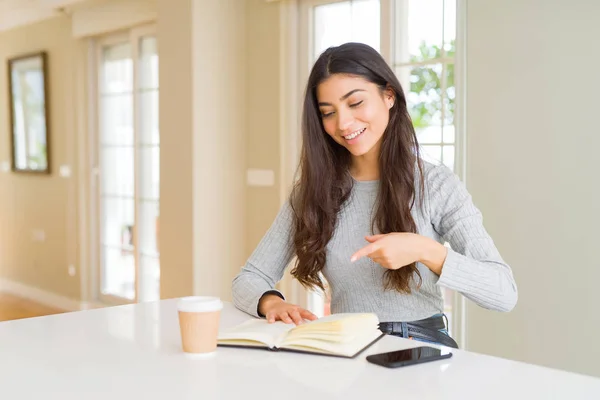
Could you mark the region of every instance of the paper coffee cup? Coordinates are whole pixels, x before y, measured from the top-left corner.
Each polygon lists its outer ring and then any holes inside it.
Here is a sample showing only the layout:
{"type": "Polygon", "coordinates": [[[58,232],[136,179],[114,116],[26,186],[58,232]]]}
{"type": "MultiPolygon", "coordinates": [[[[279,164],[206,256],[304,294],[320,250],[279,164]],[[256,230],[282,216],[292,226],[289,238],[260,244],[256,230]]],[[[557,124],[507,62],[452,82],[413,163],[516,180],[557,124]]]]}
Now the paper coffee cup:
{"type": "Polygon", "coordinates": [[[216,352],[220,313],[224,303],[217,297],[192,296],[181,298],[177,304],[181,335],[182,347],[183,351],[189,356],[196,358],[203,358],[212,356],[216,352]]]}

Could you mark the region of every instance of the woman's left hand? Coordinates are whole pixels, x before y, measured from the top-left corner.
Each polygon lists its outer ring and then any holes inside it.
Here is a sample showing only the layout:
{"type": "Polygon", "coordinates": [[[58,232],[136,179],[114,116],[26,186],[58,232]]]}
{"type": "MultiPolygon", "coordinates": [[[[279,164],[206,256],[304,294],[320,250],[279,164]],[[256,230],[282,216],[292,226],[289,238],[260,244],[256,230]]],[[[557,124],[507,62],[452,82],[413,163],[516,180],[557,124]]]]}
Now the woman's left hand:
{"type": "Polygon", "coordinates": [[[413,233],[389,233],[370,236],[364,238],[370,243],[356,252],[351,258],[352,263],[363,257],[368,257],[385,268],[393,270],[397,270],[414,262],[421,262],[436,274],[441,274],[442,267],[446,257],[447,249],[441,244],[429,238],[413,233]]]}

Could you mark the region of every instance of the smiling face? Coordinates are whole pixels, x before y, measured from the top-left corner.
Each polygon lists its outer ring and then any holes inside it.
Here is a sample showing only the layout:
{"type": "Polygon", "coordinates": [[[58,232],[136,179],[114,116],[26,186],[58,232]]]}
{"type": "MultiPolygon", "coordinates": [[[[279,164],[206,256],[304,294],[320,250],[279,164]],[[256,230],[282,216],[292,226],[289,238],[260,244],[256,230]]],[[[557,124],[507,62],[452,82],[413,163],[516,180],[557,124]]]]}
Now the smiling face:
{"type": "Polygon", "coordinates": [[[334,74],[319,84],[317,88],[317,99],[322,120],[325,131],[338,143],[346,148],[354,156],[361,156],[377,149],[389,121],[389,110],[393,105],[394,97],[391,91],[382,91],[379,86],[360,77],[338,74],[334,74]]]}

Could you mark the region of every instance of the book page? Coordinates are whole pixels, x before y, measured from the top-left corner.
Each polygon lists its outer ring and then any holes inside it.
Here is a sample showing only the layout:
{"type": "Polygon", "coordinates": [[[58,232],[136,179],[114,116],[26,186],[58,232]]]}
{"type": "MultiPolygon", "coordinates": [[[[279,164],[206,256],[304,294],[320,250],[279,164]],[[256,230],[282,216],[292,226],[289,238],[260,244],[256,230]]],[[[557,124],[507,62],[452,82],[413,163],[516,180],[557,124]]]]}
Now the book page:
{"type": "Polygon", "coordinates": [[[378,326],[378,319],[375,314],[367,313],[348,313],[331,315],[294,328],[288,333],[281,344],[281,348],[286,348],[335,354],[347,356],[352,356],[381,335],[378,326]]]}
{"type": "Polygon", "coordinates": [[[296,326],[293,324],[286,324],[280,321],[270,324],[265,319],[254,319],[245,322],[237,326],[224,331],[218,335],[218,343],[225,344],[234,344],[249,345],[253,342],[261,343],[271,348],[277,347],[289,331],[296,326]]]}
{"type": "Polygon", "coordinates": [[[291,349],[317,353],[340,355],[348,357],[352,357],[361,350],[381,336],[382,332],[378,330],[372,330],[357,336],[351,342],[339,342],[305,338],[301,339],[296,339],[291,343],[284,340],[281,346],[282,349],[291,349]]]}
{"type": "Polygon", "coordinates": [[[352,336],[368,330],[378,329],[379,320],[375,314],[367,313],[341,313],[327,316],[293,328],[288,335],[288,339],[292,341],[294,337],[308,337],[326,336],[333,340],[344,341],[344,339],[353,340],[348,336],[352,336]]]}

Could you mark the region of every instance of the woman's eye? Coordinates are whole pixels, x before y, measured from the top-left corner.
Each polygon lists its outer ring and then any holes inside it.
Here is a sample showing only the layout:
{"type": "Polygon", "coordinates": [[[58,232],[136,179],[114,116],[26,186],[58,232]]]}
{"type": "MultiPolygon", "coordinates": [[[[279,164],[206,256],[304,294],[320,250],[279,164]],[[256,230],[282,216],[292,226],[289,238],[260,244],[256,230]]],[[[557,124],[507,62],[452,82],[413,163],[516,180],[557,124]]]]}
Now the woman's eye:
{"type": "MultiPolygon", "coordinates": [[[[321,112],[321,114],[322,118],[326,118],[330,117],[336,113],[333,111],[329,111],[331,112],[321,112]]],[[[362,100],[355,103],[353,103],[349,105],[350,108],[354,108],[360,106],[363,102],[362,100]]]]}

